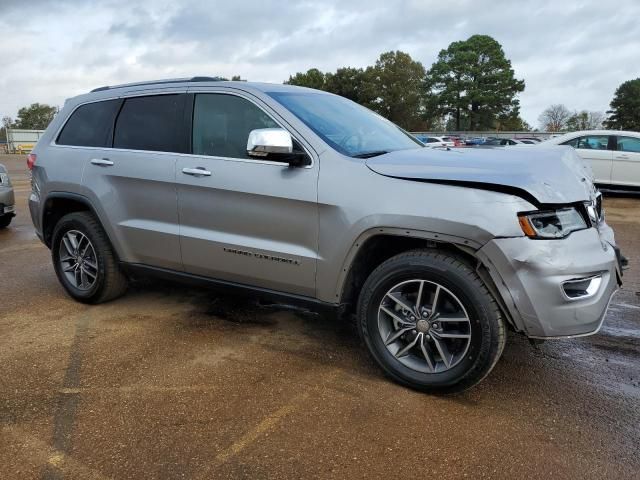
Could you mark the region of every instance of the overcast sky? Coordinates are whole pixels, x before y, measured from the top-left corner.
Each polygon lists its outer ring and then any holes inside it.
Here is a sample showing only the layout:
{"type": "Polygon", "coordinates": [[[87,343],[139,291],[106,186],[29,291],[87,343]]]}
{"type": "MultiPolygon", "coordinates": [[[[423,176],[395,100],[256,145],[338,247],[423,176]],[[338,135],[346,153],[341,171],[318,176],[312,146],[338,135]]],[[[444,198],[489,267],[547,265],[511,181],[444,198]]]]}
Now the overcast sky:
{"type": "Polygon", "coordinates": [[[522,1],[481,0],[467,1],[311,0],[300,2],[281,0],[209,0],[105,0],[92,2],[80,0],[0,0],[0,115],[15,117],[19,107],[36,102],[62,105],[64,99],[103,85],[153,79],[200,75],[241,76],[250,80],[282,83],[293,73],[315,67],[327,72],[342,66],[364,67],[373,63],[382,51],[402,49],[429,68],[442,48],[474,34],[489,34],[499,41],[513,64],[517,77],[526,80],[526,89],[520,96],[522,117],[534,126],[541,111],[551,103],[563,103],[571,109],[606,110],[616,87],[625,80],[640,77],[640,0],[584,1],[522,1]]]}

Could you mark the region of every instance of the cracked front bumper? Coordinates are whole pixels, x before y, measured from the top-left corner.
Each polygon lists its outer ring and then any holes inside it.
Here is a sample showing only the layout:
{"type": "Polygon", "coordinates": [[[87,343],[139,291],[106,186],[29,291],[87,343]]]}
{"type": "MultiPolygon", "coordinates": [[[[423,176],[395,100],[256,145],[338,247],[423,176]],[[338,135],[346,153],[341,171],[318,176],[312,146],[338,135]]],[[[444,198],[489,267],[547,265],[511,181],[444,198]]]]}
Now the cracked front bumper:
{"type": "Polygon", "coordinates": [[[545,338],[587,335],[598,331],[603,321],[611,298],[621,284],[621,271],[612,230],[606,224],[602,224],[599,230],[592,228],[572,233],[569,237],[561,240],[533,240],[525,237],[493,239],[479,251],[492,277],[516,327],[530,337],[545,338]],[[599,278],[598,287],[574,299],[567,295],[566,285],[579,285],[580,280],[587,282],[591,278],[599,278]]]}

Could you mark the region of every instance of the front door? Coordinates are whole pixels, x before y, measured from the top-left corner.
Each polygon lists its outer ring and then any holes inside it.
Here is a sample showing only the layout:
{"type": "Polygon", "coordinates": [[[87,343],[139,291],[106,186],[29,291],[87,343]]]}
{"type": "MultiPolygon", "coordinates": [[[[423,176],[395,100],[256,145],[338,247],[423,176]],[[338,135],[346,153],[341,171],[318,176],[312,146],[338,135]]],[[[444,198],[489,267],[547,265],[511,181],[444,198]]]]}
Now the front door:
{"type": "Polygon", "coordinates": [[[317,158],[309,167],[293,168],[284,163],[257,160],[245,154],[249,132],[254,129],[280,127],[273,116],[246,97],[225,93],[197,93],[193,97],[192,155],[179,156],[176,167],[176,182],[178,198],[182,258],[186,272],[242,284],[309,296],[315,295],[315,277],[318,246],[318,225],[317,192],[318,166],[317,158]]]}
{"type": "Polygon", "coordinates": [[[624,136],[617,136],[617,147],[614,156],[612,176],[612,183],[616,185],[623,185],[635,187],[640,187],[640,138],[624,136]]]}
{"type": "Polygon", "coordinates": [[[600,184],[610,184],[611,180],[613,159],[613,152],[610,148],[610,137],[607,135],[589,135],[575,138],[569,141],[564,143],[564,145],[569,145],[574,147],[580,157],[584,159],[591,165],[595,179],[595,183],[600,184]]]}

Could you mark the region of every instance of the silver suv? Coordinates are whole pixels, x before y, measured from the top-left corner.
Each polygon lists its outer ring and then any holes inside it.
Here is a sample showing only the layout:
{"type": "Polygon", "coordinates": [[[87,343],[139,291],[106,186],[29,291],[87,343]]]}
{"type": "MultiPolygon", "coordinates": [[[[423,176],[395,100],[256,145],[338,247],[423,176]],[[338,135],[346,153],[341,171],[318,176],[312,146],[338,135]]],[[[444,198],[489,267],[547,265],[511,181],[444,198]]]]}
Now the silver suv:
{"type": "Polygon", "coordinates": [[[473,386],[488,374],[502,354],[508,328],[536,339],[594,334],[601,326],[610,299],[621,283],[621,270],[612,230],[605,223],[599,194],[593,186],[591,173],[570,147],[523,149],[430,149],[384,118],[344,98],[319,91],[283,85],[219,81],[214,78],[200,77],[100,88],[67,101],[28,159],[33,176],[30,210],[39,237],[51,250],[56,274],[69,295],[81,302],[101,303],[123,295],[131,276],[156,275],[245,290],[254,294],[302,304],[357,319],[357,327],[372,357],[393,380],[420,390],[454,392],[473,386]]]}
{"type": "Polygon", "coordinates": [[[0,230],[8,227],[15,215],[15,201],[14,190],[8,173],[4,165],[0,164],[0,230]]]}

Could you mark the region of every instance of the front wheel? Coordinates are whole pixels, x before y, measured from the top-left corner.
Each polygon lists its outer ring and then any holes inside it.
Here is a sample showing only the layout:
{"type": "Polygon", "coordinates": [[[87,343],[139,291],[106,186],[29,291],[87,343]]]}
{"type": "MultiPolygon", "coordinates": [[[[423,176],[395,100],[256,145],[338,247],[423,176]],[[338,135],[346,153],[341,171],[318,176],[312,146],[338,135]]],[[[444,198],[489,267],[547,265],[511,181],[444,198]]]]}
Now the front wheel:
{"type": "Polygon", "coordinates": [[[359,298],[358,313],[359,330],[373,358],[392,379],[404,385],[424,391],[451,393],[465,390],[475,385],[488,375],[500,357],[505,343],[505,329],[500,309],[482,281],[471,267],[457,256],[425,250],[417,250],[398,255],[386,261],[373,271],[365,283],[359,298]]]}
{"type": "Polygon", "coordinates": [[[10,215],[2,215],[4,216],[0,216],[0,229],[3,229],[8,227],[12,220],[12,216],[10,215]]]}

